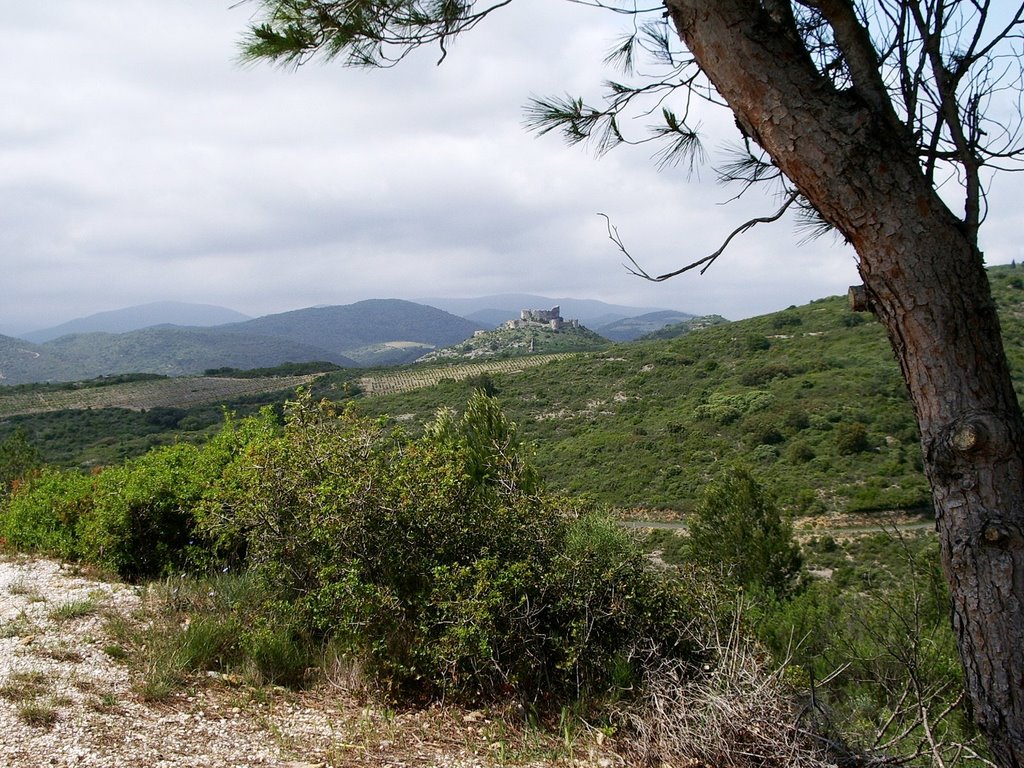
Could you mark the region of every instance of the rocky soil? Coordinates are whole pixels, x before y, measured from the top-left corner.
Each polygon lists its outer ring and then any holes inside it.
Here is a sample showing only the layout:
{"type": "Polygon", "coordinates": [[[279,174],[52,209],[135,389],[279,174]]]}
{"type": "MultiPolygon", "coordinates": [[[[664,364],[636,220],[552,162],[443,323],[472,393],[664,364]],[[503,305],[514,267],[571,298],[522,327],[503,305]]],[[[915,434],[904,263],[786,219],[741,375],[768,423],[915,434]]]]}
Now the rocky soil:
{"type": "Polygon", "coordinates": [[[185,768],[195,766],[310,768],[314,766],[430,766],[462,768],[508,765],[609,767],[623,762],[595,732],[563,739],[512,726],[484,712],[469,712],[440,706],[400,713],[329,684],[301,694],[280,689],[252,688],[236,680],[210,675],[158,702],[147,702],[138,692],[141,672],[110,638],[108,621],[124,619],[140,621],[141,589],[86,577],[74,568],[43,559],[0,557],[0,765],[10,768],[57,766],[185,768]]]}

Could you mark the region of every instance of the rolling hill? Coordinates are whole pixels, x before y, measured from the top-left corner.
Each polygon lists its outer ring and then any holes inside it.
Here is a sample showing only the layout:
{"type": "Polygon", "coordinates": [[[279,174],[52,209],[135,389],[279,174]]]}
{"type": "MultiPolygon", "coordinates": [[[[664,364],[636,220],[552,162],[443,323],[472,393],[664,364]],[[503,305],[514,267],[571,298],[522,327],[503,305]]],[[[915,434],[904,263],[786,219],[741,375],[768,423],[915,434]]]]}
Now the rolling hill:
{"type": "Polygon", "coordinates": [[[593,351],[607,346],[610,341],[584,327],[565,327],[556,331],[543,326],[513,329],[500,327],[490,331],[481,332],[455,345],[433,351],[420,358],[417,362],[420,366],[440,362],[453,363],[489,359],[572,352],[593,351]]]}
{"type": "Polygon", "coordinates": [[[375,364],[374,350],[385,351],[391,358],[390,362],[410,362],[432,348],[452,345],[470,337],[481,325],[433,307],[397,299],[364,300],[353,304],[305,309],[265,316],[244,322],[220,326],[218,330],[229,333],[249,334],[284,339],[300,344],[314,345],[333,353],[358,357],[361,364],[375,364]],[[404,356],[398,354],[403,348],[407,350],[404,356]]]}
{"type": "Polygon", "coordinates": [[[347,368],[359,365],[392,365],[410,362],[435,348],[451,345],[471,336],[478,326],[472,322],[431,307],[400,300],[371,300],[350,305],[305,309],[207,328],[159,326],[119,333],[72,333],[38,344],[10,337],[0,337],[0,383],[7,385],[47,381],[72,381],[128,372],[152,373],[172,376],[193,375],[212,368],[232,367],[241,369],[273,367],[288,362],[327,361],[347,368]]]}
{"type": "Polygon", "coordinates": [[[342,355],[318,347],[289,340],[248,333],[226,333],[217,328],[171,328],[157,327],[120,334],[80,334],[61,337],[42,346],[45,350],[55,352],[89,371],[87,378],[130,372],[152,373],[173,376],[196,374],[211,368],[227,367],[240,368],[272,367],[288,362],[323,360],[344,367],[355,366],[354,362],[342,355]]]}
{"type": "Polygon", "coordinates": [[[634,340],[643,341],[666,340],[679,337],[695,331],[730,322],[719,315],[706,315],[704,316],[694,316],[679,322],[675,322],[646,333],[634,340]]]}
{"type": "MultiPolygon", "coordinates": [[[[510,375],[489,376],[507,413],[536,447],[538,461],[549,483],[618,506],[688,510],[706,482],[736,461],[749,466],[771,486],[788,509],[800,515],[930,507],[912,406],[882,327],[868,314],[849,312],[845,297],[833,297],[768,315],[697,330],[677,338],[615,345],[595,353],[579,354],[510,375]]],[[[1024,392],[1024,268],[996,267],[989,272],[1018,393],[1024,392]]],[[[405,428],[426,422],[441,405],[460,409],[476,382],[443,381],[430,389],[365,399],[361,407],[372,414],[400,414],[405,428]]]]}
{"type": "Polygon", "coordinates": [[[606,338],[615,341],[631,341],[661,329],[665,327],[682,323],[692,320],[695,316],[689,313],[665,310],[622,319],[600,327],[599,334],[606,338]]]}
{"type": "Polygon", "coordinates": [[[84,368],[80,368],[75,361],[68,359],[57,351],[21,339],[8,336],[0,336],[0,385],[20,384],[29,382],[50,380],[65,376],[64,381],[90,377],[84,368]]]}
{"type": "Polygon", "coordinates": [[[169,325],[207,327],[247,320],[248,316],[234,310],[214,305],[179,302],[157,302],[98,313],[66,322],[52,327],[21,334],[20,338],[36,343],[43,343],[66,335],[98,332],[109,333],[124,333],[160,325],[169,325]]]}
{"type": "MultiPolygon", "coordinates": [[[[927,509],[930,504],[912,408],[883,329],[869,315],[850,313],[844,297],[833,297],[768,315],[694,330],[677,338],[608,345],[596,351],[547,356],[532,366],[512,364],[521,359],[398,368],[390,372],[348,371],[324,374],[313,383],[314,395],[337,399],[358,396],[360,410],[370,415],[390,414],[405,429],[414,431],[433,417],[439,407],[462,408],[474,387],[486,383],[535,449],[539,467],[550,485],[620,507],[687,511],[706,483],[737,462],[752,467],[792,513],[810,516],[839,512],[927,509]]],[[[998,267],[989,271],[1018,392],[1024,391],[1024,268],[998,267]]],[[[59,423],[63,441],[76,441],[76,418],[99,418],[95,410],[48,415],[48,431],[59,423]]],[[[45,429],[30,417],[11,414],[0,426],[0,439],[20,424],[35,435],[45,429]]],[[[88,461],[90,448],[81,446],[74,454],[88,461]]],[[[217,416],[215,407],[202,423],[209,426],[217,416]]]]}
{"type": "Polygon", "coordinates": [[[35,345],[9,337],[0,337],[0,385],[13,385],[50,381],[75,381],[126,373],[148,373],[172,376],[194,375],[212,368],[230,367],[242,369],[273,367],[287,362],[324,361],[345,367],[355,366],[355,362],[342,355],[287,340],[239,333],[226,334],[214,329],[161,328],[157,327],[122,334],[96,333],[67,335],[40,345],[35,345]]]}

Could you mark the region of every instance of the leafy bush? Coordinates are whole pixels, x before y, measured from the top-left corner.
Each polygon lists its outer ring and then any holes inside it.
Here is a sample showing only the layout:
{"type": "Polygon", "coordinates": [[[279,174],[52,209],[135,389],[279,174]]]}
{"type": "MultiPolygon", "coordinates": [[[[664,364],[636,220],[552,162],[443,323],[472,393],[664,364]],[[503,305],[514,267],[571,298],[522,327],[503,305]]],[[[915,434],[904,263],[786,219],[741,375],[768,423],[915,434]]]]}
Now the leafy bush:
{"type": "Polygon", "coordinates": [[[69,472],[47,468],[15,488],[4,508],[0,512],[0,536],[7,544],[20,550],[44,553],[70,560],[77,560],[80,556],[78,529],[81,520],[89,514],[93,505],[95,478],[76,472],[69,472]]]}
{"type": "Polygon", "coordinates": [[[12,483],[25,477],[33,470],[39,467],[42,462],[38,448],[31,442],[25,429],[20,427],[0,443],[0,501],[10,492],[12,483]]]}
{"type": "Polygon", "coordinates": [[[754,387],[762,386],[776,379],[783,379],[792,377],[795,373],[789,366],[782,364],[768,364],[748,370],[741,374],[739,380],[742,385],[754,387]]]}
{"type": "Polygon", "coordinates": [[[187,567],[203,567],[214,560],[214,543],[198,539],[195,517],[199,503],[208,492],[219,485],[224,466],[253,436],[271,429],[272,416],[269,411],[261,417],[236,422],[228,417],[220,433],[201,447],[182,443],[155,449],[135,460],[88,475],[75,471],[47,469],[17,488],[0,516],[0,534],[13,546],[77,560],[82,559],[132,580],[160,575],[187,567]]]}
{"type": "Polygon", "coordinates": [[[200,449],[190,445],[181,444],[149,452],[144,456],[120,466],[106,470],[97,477],[93,509],[80,520],[80,547],[83,558],[131,579],[159,575],[184,565],[184,554],[191,538],[191,507],[201,495],[207,479],[200,475],[200,449]]]}
{"type": "Polygon", "coordinates": [[[802,325],[802,317],[788,310],[776,314],[772,316],[771,325],[774,329],[781,329],[790,328],[802,325]]]}
{"type": "Polygon", "coordinates": [[[746,443],[752,447],[764,445],[775,445],[784,441],[785,437],[776,425],[774,417],[769,414],[755,414],[744,419],[741,426],[746,443]]]}
{"type": "Polygon", "coordinates": [[[810,417],[804,410],[792,409],[786,415],[784,421],[785,426],[796,431],[800,431],[808,428],[811,424],[810,417]]]}
{"type": "Polygon", "coordinates": [[[761,335],[749,335],[746,340],[746,346],[748,350],[753,352],[769,350],[771,346],[771,343],[769,339],[761,335]]]}
{"type": "Polygon", "coordinates": [[[707,485],[688,524],[687,560],[710,569],[721,569],[726,579],[735,585],[767,590],[781,596],[794,592],[802,567],[802,557],[793,537],[792,529],[765,490],[746,469],[732,468],[717,481],[707,485]]]}
{"type": "Polygon", "coordinates": [[[795,464],[800,464],[808,462],[815,458],[815,452],[807,443],[798,441],[791,444],[786,451],[786,458],[791,462],[795,464]]]}
{"type": "Polygon", "coordinates": [[[755,412],[771,403],[773,397],[770,393],[758,390],[735,394],[715,393],[708,397],[707,401],[697,406],[694,410],[694,416],[699,419],[708,419],[718,424],[724,425],[732,423],[745,414],[755,412]]]}
{"type": "Polygon", "coordinates": [[[859,453],[869,450],[871,446],[868,437],[867,430],[864,424],[857,422],[840,424],[836,429],[835,442],[839,452],[846,455],[859,453]]]}
{"type": "Polygon", "coordinates": [[[261,435],[226,470],[217,492],[206,500],[202,516],[205,532],[221,541],[243,539],[251,572],[270,596],[265,608],[273,623],[291,626],[298,635],[346,649],[369,672],[397,690],[441,691],[470,699],[514,691],[534,701],[604,690],[631,681],[630,650],[639,643],[652,643],[667,656],[686,657],[693,652],[682,632],[692,614],[683,590],[650,568],[636,546],[613,523],[597,519],[570,501],[545,494],[517,432],[492,399],[479,392],[471,398],[462,418],[443,410],[418,439],[325,403],[313,404],[307,396],[290,405],[283,435],[261,435]]]}

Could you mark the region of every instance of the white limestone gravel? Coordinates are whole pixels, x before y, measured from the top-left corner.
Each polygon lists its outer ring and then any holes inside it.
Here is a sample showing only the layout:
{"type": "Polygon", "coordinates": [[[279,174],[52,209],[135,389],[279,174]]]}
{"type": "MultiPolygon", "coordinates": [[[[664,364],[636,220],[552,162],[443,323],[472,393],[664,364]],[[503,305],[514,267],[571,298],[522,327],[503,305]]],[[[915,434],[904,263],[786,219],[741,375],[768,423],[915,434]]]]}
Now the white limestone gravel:
{"type": "Polygon", "coordinates": [[[272,699],[260,705],[216,686],[200,687],[162,704],[145,703],[134,691],[131,669],[104,651],[111,644],[103,629],[110,613],[132,615],[140,606],[139,590],[128,585],[91,580],[77,574],[74,568],[43,559],[0,559],[0,765],[9,768],[44,766],[85,766],[97,768],[203,766],[301,766],[326,764],[317,755],[305,761],[302,752],[322,753],[323,739],[306,737],[330,732],[328,708],[296,707],[272,699]],[[52,725],[29,725],[21,709],[31,703],[56,712],[52,725]],[[60,618],[62,606],[77,606],[71,617],[60,618]],[[29,689],[35,685],[42,689],[34,696],[29,689]]]}
{"type": "MultiPolygon", "coordinates": [[[[504,744],[494,743],[487,716],[433,707],[399,714],[325,684],[320,690],[302,694],[271,688],[253,690],[224,679],[201,680],[160,703],[145,702],[137,693],[138,672],[106,651],[113,645],[106,627],[111,615],[133,617],[142,605],[141,588],[88,578],[75,568],[44,559],[0,555],[0,768],[51,766],[94,768],[276,767],[297,768],[364,766],[482,768],[507,764],[504,744]],[[24,710],[29,704],[55,714],[53,722],[31,725],[24,710]]],[[[539,766],[603,766],[623,764],[587,749],[585,759],[533,761],[521,754],[512,764],[539,766]]]]}

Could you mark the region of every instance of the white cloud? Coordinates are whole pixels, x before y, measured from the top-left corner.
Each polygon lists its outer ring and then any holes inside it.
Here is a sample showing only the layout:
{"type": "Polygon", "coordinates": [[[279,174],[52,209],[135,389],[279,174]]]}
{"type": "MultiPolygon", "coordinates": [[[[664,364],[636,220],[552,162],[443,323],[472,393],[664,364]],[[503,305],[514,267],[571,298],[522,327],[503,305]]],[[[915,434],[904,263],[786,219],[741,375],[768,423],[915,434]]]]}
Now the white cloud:
{"type": "MultiPolygon", "coordinates": [[[[657,172],[646,149],[617,151],[598,160],[584,149],[565,147],[556,136],[534,137],[522,128],[523,106],[531,95],[585,94],[595,98],[605,76],[599,62],[623,19],[582,5],[547,1],[514,3],[455,43],[439,68],[437,50],[420,51],[396,69],[368,72],[312,63],[295,72],[237,65],[236,46],[250,7],[191,0],[159,5],[142,0],[105,3],[65,0],[59,4],[21,3],[7,11],[0,43],[0,268],[4,277],[0,332],[26,330],[97,311],[162,299],[223,304],[253,314],[384,296],[463,295],[525,291],[744,317],[842,291],[857,278],[850,253],[826,240],[798,248],[799,236],[784,222],[746,234],[704,277],[689,276],[658,285],[628,277],[597,213],[609,214],[633,253],[653,272],[668,270],[713,250],[741,219],[773,209],[769,197],[719,206],[729,195],[706,178],[690,183],[680,168],[657,172]]],[[[994,208],[989,261],[1020,258],[1012,211],[994,208]]],[[[731,117],[709,116],[705,128],[723,137],[731,133],[731,117]]]]}

